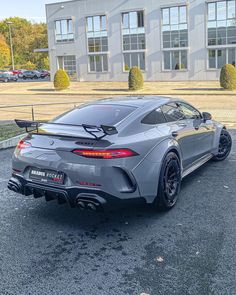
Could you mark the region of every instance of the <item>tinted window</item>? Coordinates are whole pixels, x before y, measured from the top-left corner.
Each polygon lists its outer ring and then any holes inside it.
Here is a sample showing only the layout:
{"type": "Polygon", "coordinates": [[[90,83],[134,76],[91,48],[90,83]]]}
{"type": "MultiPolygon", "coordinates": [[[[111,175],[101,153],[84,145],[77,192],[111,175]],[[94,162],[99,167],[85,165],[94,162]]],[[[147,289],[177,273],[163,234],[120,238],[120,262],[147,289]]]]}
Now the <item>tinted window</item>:
{"type": "Polygon", "coordinates": [[[201,115],[200,114],[196,109],[189,105],[184,103],[178,103],[178,104],[183,112],[186,118],[189,119],[196,119],[201,118],[201,115]]]}
{"type": "Polygon", "coordinates": [[[164,105],[162,108],[163,113],[165,117],[168,122],[173,122],[178,121],[184,119],[185,119],[185,117],[181,109],[174,103],[169,103],[171,104],[164,105]]]}
{"type": "Polygon", "coordinates": [[[160,108],[155,110],[150,113],[145,117],[143,119],[141,122],[141,123],[146,124],[152,125],[161,124],[166,122],[165,118],[160,108]]]}
{"type": "Polygon", "coordinates": [[[135,108],[130,106],[110,105],[91,105],[80,108],[77,108],[67,113],[62,115],[51,122],[78,125],[86,124],[89,125],[114,125],[121,121],[135,110],[135,108]]]}

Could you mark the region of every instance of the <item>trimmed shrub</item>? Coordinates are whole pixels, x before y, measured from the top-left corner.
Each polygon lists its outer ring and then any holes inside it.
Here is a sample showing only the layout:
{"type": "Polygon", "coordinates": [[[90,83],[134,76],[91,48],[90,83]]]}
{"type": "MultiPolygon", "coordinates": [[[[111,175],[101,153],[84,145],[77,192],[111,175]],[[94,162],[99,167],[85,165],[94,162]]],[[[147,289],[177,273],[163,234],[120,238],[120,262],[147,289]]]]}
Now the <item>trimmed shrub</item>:
{"type": "Polygon", "coordinates": [[[138,90],[143,88],[144,81],[142,73],[138,67],[133,67],[130,69],[129,76],[129,90],[138,90]]]}
{"type": "Polygon", "coordinates": [[[227,64],[222,67],[220,77],[220,83],[221,87],[227,90],[236,90],[236,69],[233,65],[229,64],[227,64]]]}
{"type": "Polygon", "coordinates": [[[69,88],[70,84],[70,80],[68,74],[64,71],[65,70],[59,69],[56,73],[54,77],[54,86],[56,90],[64,90],[68,88],[69,88]]]}

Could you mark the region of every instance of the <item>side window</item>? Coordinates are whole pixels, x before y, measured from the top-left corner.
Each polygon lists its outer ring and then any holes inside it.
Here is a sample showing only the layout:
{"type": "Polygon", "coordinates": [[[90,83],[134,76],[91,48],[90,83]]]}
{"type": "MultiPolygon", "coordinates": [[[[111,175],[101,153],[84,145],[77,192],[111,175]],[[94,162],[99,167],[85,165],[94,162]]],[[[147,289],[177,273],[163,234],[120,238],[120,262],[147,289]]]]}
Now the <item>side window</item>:
{"type": "Polygon", "coordinates": [[[201,118],[201,115],[196,109],[189,105],[185,103],[181,103],[183,102],[179,103],[178,102],[179,107],[180,107],[184,114],[187,119],[196,119],[201,118]]]}
{"type": "Polygon", "coordinates": [[[184,113],[182,111],[178,106],[176,103],[171,103],[167,104],[162,107],[162,111],[165,117],[167,122],[173,122],[185,119],[184,113]]]}
{"type": "Polygon", "coordinates": [[[156,109],[144,117],[141,122],[143,124],[153,125],[165,123],[166,121],[166,120],[161,109],[159,108],[157,109],[156,109]]]}

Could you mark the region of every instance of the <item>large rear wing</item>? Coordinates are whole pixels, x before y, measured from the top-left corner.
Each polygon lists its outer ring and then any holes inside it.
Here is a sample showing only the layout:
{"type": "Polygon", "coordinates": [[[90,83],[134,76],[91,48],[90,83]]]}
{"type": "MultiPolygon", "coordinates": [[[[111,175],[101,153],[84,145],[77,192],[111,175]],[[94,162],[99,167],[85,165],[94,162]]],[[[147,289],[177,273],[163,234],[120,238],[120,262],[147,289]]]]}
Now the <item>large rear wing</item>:
{"type": "Polygon", "coordinates": [[[118,133],[118,132],[115,126],[99,125],[101,126],[82,124],[83,125],[66,124],[62,123],[46,122],[41,122],[22,120],[15,120],[15,122],[19,128],[25,128],[27,133],[30,132],[37,131],[35,132],[39,133],[39,127],[44,124],[50,125],[65,126],[77,127],[81,127],[88,133],[93,136],[96,140],[100,140],[106,136],[109,135],[107,136],[113,135],[118,133]]]}

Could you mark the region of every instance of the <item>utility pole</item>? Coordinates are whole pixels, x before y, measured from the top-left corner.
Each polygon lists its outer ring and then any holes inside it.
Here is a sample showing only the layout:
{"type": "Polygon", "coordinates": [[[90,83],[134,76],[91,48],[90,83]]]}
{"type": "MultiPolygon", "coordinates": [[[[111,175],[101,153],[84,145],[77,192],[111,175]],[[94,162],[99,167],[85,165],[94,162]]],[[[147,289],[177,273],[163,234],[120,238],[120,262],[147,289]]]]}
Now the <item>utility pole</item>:
{"type": "Polygon", "coordinates": [[[13,23],[14,22],[10,22],[10,21],[5,23],[8,25],[9,29],[9,37],[10,43],[11,53],[12,67],[13,71],[15,68],[14,59],[13,44],[12,37],[11,26],[13,23]]]}

